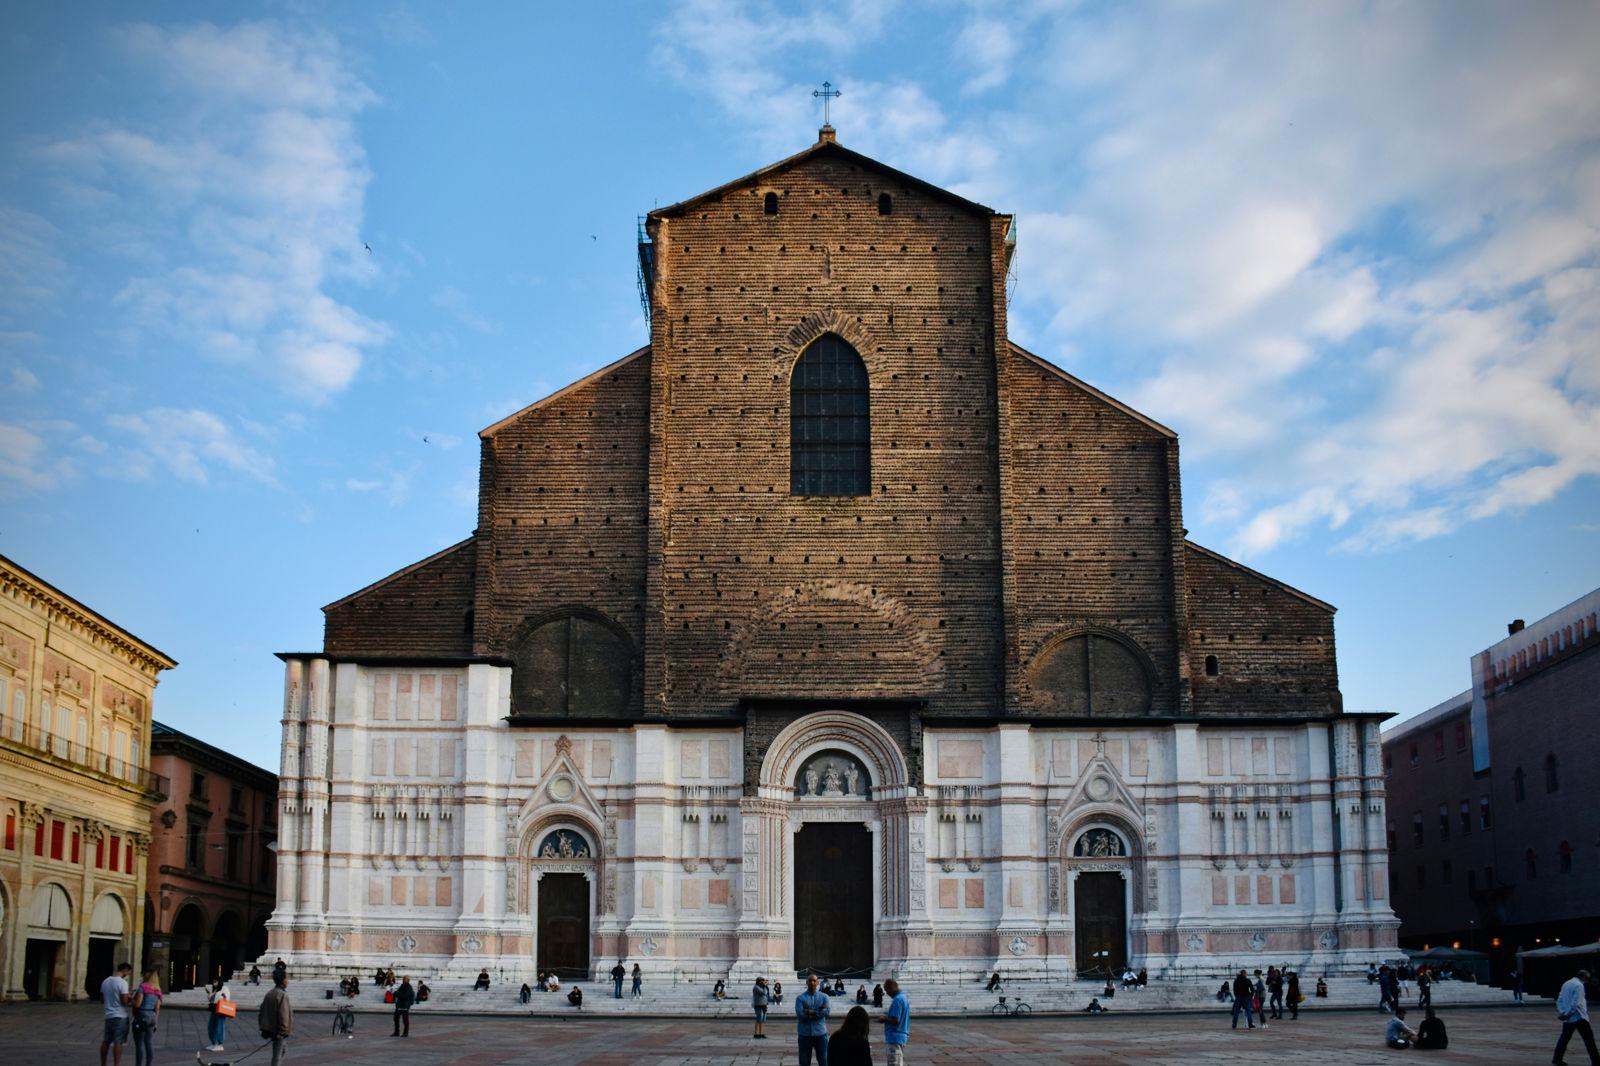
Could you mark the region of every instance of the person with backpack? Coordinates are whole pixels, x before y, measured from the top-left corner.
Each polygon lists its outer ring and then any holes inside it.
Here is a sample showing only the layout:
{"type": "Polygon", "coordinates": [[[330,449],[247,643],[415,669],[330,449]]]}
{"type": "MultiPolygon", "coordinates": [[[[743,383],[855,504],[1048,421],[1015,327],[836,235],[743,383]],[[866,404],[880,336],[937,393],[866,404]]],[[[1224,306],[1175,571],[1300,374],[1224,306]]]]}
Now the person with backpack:
{"type": "Polygon", "coordinates": [[[231,999],[230,991],[224,977],[219,974],[208,996],[208,1004],[210,1011],[208,1018],[208,1035],[210,1042],[206,1050],[215,1051],[224,1050],[224,1046],[227,1018],[233,1016],[236,1008],[231,999]],[[223,1013],[224,1009],[229,1010],[227,1014],[223,1013]],[[225,1002],[227,1007],[222,1007],[225,1002]]]}

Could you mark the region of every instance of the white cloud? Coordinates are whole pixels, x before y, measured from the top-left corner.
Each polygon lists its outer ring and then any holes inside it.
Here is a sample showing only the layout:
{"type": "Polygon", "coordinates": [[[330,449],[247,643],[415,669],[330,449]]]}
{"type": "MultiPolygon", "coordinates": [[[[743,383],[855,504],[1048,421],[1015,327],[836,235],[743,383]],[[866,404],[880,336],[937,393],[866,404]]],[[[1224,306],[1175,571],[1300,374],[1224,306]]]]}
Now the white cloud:
{"type": "Polygon", "coordinates": [[[0,495],[10,495],[29,490],[40,491],[52,489],[75,476],[76,468],[70,459],[52,456],[45,440],[36,429],[13,423],[0,422],[0,495]]]}
{"type": "Polygon", "coordinates": [[[33,372],[24,367],[13,367],[10,376],[10,390],[13,395],[27,395],[38,391],[40,387],[40,380],[33,372]]]}
{"type": "Polygon", "coordinates": [[[274,459],[247,443],[224,418],[203,409],[154,408],[140,413],[113,415],[106,422],[116,438],[107,459],[103,461],[99,471],[105,475],[141,481],[153,479],[162,471],[184,482],[207,486],[220,470],[240,474],[262,484],[277,487],[274,459]]]}
{"type": "Polygon", "coordinates": [[[376,273],[359,234],[369,174],[354,120],[376,97],[354,74],[332,38],[260,21],[225,28],[203,23],[174,28],[138,24],[120,32],[119,43],[161,89],[161,115],[106,123],[43,147],[37,155],[64,180],[100,191],[103,207],[86,206],[90,224],[109,235],[110,252],[133,256],[115,304],[142,345],[174,337],[206,358],[251,368],[299,398],[322,401],[351,385],[367,352],[384,342],[389,331],[331,293],[340,282],[365,282],[376,273]]]}

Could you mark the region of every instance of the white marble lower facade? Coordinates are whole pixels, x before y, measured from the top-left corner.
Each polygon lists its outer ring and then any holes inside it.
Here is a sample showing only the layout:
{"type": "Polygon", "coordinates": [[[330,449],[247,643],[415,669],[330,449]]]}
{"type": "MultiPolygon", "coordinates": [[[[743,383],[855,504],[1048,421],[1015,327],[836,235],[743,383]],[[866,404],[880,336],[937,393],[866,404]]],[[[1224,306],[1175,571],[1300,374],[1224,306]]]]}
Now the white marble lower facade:
{"type": "Polygon", "coordinates": [[[1310,724],[1171,722],[1140,727],[1009,723],[948,729],[924,719],[919,766],[879,724],[857,713],[825,709],[798,717],[762,750],[753,795],[747,795],[741,728],[622,723],[604,728],[508,724],[510,668],[488,664],[452,667],[358,665],[309,656],[288,659],[282,760],[278,895],[268,950],[304,971],[365,972],[380,964],[422,973],[531,975],[555,941],[541,945],[540,892],[558,884],[588,894],[588,915],[563,933],[583,970],[600,975],[621,958],[643,962],[653,975],[745,976],[794,970],[797,927],[818,917],[797,912],[795,857],[798,834],[814,822],[860,823],[870,843],[870,966],[875,975],[967,976],[998,967],[1013,975],[1070,977],[1081,969],[1087,937],[1121,936],[1116,953],[1156,974],[1291,962],[1317,972],[1356,969],[1393,947],[1397,923],[1388,906],[1384,801],[1376,719],[1354,716],[1310,724]],[[1116,877],[1121,914],[1101,891],[1093,914],[1078,905],[1079,880],[1088,874],[1116,877]]]}

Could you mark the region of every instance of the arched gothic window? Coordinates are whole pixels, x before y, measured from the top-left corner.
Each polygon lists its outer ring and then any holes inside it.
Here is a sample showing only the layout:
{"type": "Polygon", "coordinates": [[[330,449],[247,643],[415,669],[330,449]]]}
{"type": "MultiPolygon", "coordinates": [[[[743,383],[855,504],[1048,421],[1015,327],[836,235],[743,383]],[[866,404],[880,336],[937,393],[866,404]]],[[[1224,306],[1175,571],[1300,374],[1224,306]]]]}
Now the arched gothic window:
{"type": "Polygon", "coordinates": [[[799,496],[863,496],[871,494],[869,388],[867,370],[859,354],[839,336],[827,333],[808,346],[795,364],[791,378],[791,494],[799,496]]]}

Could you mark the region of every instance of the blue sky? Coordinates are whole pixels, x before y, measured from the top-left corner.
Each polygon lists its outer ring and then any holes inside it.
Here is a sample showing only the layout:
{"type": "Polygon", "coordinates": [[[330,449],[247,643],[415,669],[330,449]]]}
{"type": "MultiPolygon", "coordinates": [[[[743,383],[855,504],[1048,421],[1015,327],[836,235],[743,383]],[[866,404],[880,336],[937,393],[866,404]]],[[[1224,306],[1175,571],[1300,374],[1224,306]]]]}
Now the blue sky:
{"type": "Polygon", "coordinates": [[[476,430],[646,341],[632,272],[635,217],[805,148],[820,121],[810,90],[827,77],[844,89],[833,115],[842,142],[1020,218],[1012,337],[1181,432],[1190,535],[1334,603],[1346,705],[1414,713],[1468,686],[1467,659],[1518,616],[1534,619],[1600,584],[1600,65],[1600,7],[1575,4],[1280,5],[1004,3],[737,5],[709,1],[658,5],[299,5],[12,5],[0,37],[0,550],[181,660],[156,697],[162,719],[274,768],[282,673],[271,652],[320,647],[321,605],[469,534],[475,520],[476,430]]]}

